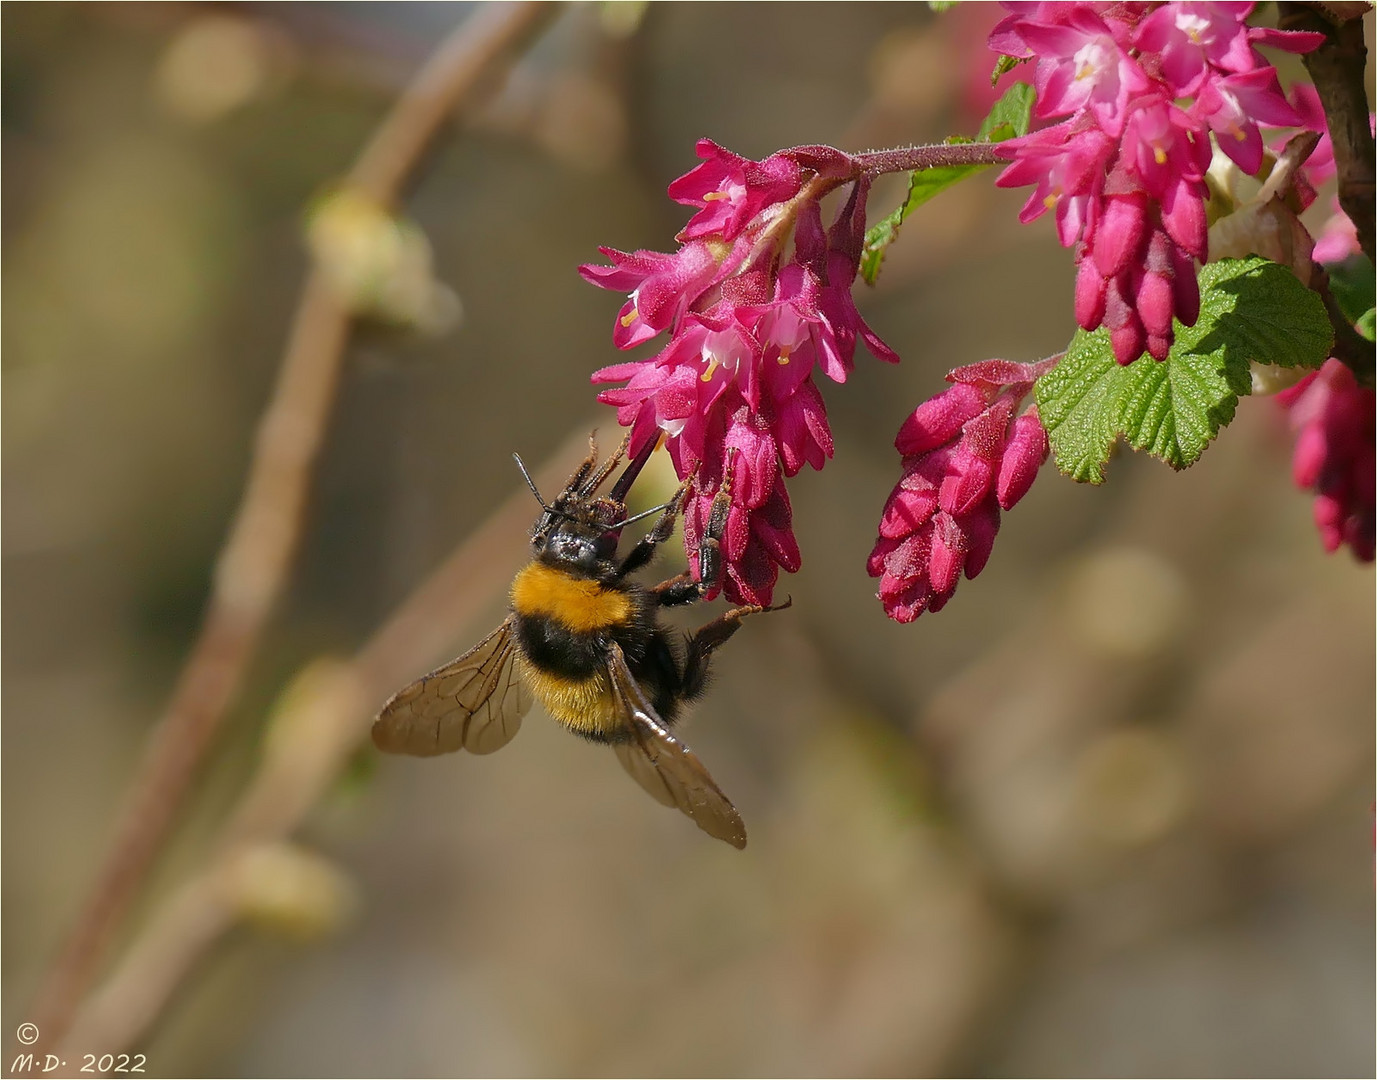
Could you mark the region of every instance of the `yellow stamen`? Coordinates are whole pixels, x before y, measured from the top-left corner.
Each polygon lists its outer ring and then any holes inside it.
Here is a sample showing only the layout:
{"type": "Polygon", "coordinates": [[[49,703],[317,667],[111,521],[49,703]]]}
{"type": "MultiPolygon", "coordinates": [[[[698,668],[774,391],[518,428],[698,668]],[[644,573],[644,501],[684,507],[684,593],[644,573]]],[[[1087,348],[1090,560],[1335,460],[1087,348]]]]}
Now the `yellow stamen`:
{"type": "Polygon", "coordinates": [[[620,325],[624,328],[628,327],[639,318],[639,314],[637,308],[633,306],[629,312],[620,319],[620,325]]]}
{"type": "Polygon", "coordinates": [[[718,361],[716,357],[712,357],[709,361],[708,367],[700,377],[701,381],[705,382],[710,382],[715,370],[718,365],[718,361]]]}
{"type": "Polygon", "coordinates": [[[1045,208],[1050,209],[1055,207],[1059,199],[1059,194],[1049,194],[1043,200],[1045,208]]]}
{"type": "Polygon", "coordinates": [[[781,347],[777,362],[781,365],[787,365],[790,361],[790,357],[791,349],[787,347],[781,347]]]}
{"type": "Polygon", "coordinates": [[[712,192],[703,196],[703,200],[706,202],[717,201],[730,198],[729,194],[722,192],[712,192]]]}
{"type": "Polygon", "coordinates": [[[1167,160],[1167,153],[1160,147],[1154,147],[1154,158],[1157,164],[1160,165],[1165,164],[1167,160]]]}

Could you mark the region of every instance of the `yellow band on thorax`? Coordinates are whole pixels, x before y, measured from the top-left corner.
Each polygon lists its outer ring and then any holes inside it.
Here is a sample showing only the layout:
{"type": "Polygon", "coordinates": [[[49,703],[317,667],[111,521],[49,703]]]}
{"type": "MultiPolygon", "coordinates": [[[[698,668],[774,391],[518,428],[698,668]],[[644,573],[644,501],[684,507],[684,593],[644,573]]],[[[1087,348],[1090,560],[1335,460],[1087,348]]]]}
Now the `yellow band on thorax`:
{"type": "Polygon", "coordinates": [[[605,588],[597,580],[577,578],[565,572],[538,562],[532,562],[517,574],[511,589],[512,608],[520,615],[539,615],[552,618],[571,630],[586,633],[625,624],[631,616],[631,601],[625,593],[605,588]]]}

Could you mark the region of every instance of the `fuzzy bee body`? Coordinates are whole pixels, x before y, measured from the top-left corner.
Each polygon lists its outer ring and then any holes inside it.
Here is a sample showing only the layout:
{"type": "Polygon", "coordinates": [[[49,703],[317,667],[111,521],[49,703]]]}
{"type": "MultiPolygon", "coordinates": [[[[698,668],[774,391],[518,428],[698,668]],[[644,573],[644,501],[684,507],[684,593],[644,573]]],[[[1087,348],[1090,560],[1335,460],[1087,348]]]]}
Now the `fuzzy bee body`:
{"type": "MultiPolygon", "coordinates": [[[[587,740],[612,745],[624,768],[658,801],[680,809],[711,835],[743,848],[747,837],[739,815],[694,754],[670,730],[684,703],[697,699],[706,687],[709,655],[735,632],[744,616],[768,609],[739,606],[709,623],[682,643],[659,623],[659,609],[699,600],[705,587],[685,573],[649,589],[628,576],[649,562],[656,546],[670,536],[685,490],[681,488],[649,531],[623,559],[616,556],[621,529],[628,522],[622,497],[634,474],[631,467],[609,497],[595,494],[621,458],[622,449],[599,467],[594,451],[532,527],[532,561],[516,575],[510,591],[511,615],[472,650],[400,691],[384,707],[373,725],[373,741],[383,751],[427,756],[461,749],[488,754],[513,738],[532,700],[539,701],[556,721],[587,740]]],[[[711,524],[699,558],[706,580],[713,580],[724,507],[715,533],[711,524]]]]}
{"type": "Polygon", "coordinates": [[[576,576],[562,567],[537,560],[518,573],[511,590],[511,606],[523,675],[533,695],[556,720],[581,736],[597,742],[624,742],[629,735],[616,704],[606,672],[607,642],[613,640],[621,647],[632,675],[647,692],[667,726],[675,718],[679,703],[663,690],[674,659],[666,634],[655,623],[655,599],[646,589],[625,580],[606,585],[595,578],[576,576]]]}

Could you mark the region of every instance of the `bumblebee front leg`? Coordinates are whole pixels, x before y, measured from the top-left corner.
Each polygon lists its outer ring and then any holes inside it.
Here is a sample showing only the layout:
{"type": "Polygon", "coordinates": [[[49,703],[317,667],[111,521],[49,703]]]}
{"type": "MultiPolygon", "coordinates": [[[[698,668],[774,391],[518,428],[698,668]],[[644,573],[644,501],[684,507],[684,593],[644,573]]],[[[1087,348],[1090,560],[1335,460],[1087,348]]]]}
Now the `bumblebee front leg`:
{"type": "Polygon", "coordinates": [[[618,566],[615,576],[619,579],[645,566],[653,557],[656,547],[671,536],[687,490],[687,483],[678,489],[652,527],[632,548],[618,566]]]}

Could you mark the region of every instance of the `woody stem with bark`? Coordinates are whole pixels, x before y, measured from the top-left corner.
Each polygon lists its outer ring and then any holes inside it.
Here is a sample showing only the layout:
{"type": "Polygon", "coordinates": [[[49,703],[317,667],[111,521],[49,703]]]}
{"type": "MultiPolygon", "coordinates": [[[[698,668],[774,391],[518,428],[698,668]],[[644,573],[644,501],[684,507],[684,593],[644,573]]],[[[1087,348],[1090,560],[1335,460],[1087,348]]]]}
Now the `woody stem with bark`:
{"type": "Polygon", "coordinates": [[[1375,207],[1377,196],[1377,165],[1373,164],[1377,152],[1370,124],[1370,110],[1365,81],[1367,51],[1364,39],[1363,14],[1371,9],[1367,4],[1318,5],[1289,2],[1279,4],[1281,28],[1324,32],[1327,41],[1302,58],[1323,106],[1333,146],[1340,204],[1345,214],[1353,221],[1361,248],[1370,260],[1377,261],[1374,251],[1375,207]],[[1338,15],[1330,16],[1325,9],[1343,9],[1338,15]]]}

